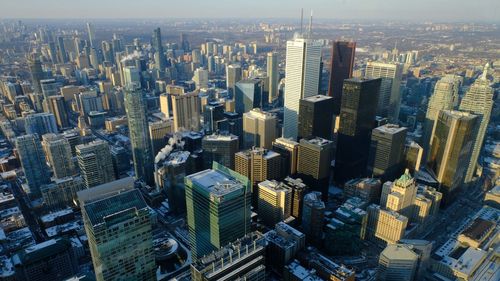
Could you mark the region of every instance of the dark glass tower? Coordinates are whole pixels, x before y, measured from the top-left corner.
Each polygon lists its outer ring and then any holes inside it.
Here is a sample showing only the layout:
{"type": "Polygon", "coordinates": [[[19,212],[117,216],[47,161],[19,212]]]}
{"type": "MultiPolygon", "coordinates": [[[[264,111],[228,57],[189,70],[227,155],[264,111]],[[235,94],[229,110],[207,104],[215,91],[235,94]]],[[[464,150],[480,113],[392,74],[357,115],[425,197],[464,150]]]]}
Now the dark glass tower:
{"type": "Polygon", "coordinates": [[[152,41],[152,45],[155,51],[154,55],[155,59],[155,64],[156,66],[159,71],[164,71],[167,65],[166,63],[166,59],[162,44],[161,36],[161,32],[160,28],[156,28],[153,32],[152,41]]]}
{"type": "Polygon", "coordinates": [[[331,59],[330,79],[328,87],[328,95],[334,98],[334,114],[336,115],[340,114],[342,95],[343,84],[344,80],[352,77],[352,73],[354,64],[355,50],[356,46],[356,42],[335,41],[333,44],[331,59]]]}
{"type": "Polygon", "coordinates": [[[44,79],[45,79],[45,74],[42,68],[42,65],[40,61],[36,56],[34,53],[28,61],[29,66],[31,74],[33,87],[34,88],[34,92],[40,94],[42,93],[42,90],[40,81],[44,79]]]}
{"type": "Polygon", "coordinates": [[[373,126],[376,112],[381,79],[360,79],[354,78],[344,80],[340,116],[340,122],[335,163],[335,180],[339,183],[343,183],[350,179],[362,176],[365,171],[370,143],[371,133],[373,126]]]}
{"type": "Polygon", "coordinates": [[[298,139],[310,137],[314,136],[326,139],[331,139],[333,130],[333,117],[332,110],[334,98],[323,95],[317,95],[309,97],[300,100],[299,107],[298,134],[298,139]]]}

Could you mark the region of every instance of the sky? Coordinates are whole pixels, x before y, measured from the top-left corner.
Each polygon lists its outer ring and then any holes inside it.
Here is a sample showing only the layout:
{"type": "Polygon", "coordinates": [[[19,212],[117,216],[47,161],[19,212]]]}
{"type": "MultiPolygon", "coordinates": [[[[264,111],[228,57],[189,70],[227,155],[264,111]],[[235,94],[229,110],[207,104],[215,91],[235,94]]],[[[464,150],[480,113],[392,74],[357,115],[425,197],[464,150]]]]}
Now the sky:
{"type": "Polygon", "coordinates": [[[0,0],[0,18],[61,19],[85,19],[148,18],[162,19],[175,18],[300,18],[300,8],[304,8],[304,14],[308,16],[311,9],[315,18],[325,19],[354,20],[358,19],[375,20],[385,19],[390,20],[431,21],[477,21],[500,22],[500,0],[300,0],[153,0],[0,0]]]}

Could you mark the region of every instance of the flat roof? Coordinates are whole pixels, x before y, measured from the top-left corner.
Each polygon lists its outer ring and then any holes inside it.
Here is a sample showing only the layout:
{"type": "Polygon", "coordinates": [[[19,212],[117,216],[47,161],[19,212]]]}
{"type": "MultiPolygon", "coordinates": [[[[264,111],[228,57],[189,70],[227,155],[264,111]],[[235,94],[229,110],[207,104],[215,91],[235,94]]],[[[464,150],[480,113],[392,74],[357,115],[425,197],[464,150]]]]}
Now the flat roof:
{"type": "Polygon", "coordinates": [[[210,169],[209,169],[190,175],[186,177],[198,186],[202,188],[207,192],[216,197],[221,197],[237,190],[244,188],[243,184],[234,178],[219,171],[210,169]]]}

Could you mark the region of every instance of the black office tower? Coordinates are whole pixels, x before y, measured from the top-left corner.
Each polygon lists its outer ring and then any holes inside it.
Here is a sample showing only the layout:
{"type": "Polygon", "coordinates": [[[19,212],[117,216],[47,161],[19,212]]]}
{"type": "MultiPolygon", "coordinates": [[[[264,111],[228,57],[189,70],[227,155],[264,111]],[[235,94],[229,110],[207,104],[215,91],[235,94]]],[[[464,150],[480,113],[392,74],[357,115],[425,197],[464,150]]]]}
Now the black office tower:
{"type": "Polygon", "coordinates": [[[356,46],[356,42],[351,42],[335,41],[333,44],[332,50],[330,74],[330,79],[328,87],[328,95],[334,98],[334,114],[339,116],[340,112],[342,98],[343,84],[344,80],[352,77],[352,73],[354,64],[355,50],[356,46]]]}
{"type": "Polygon", "coordinates": [[[311,137],[314,136],[331,140],[333,129],[333,112],[332,110],[334,99],[331,97],[323,95],[317,95],[309,97],[300,100],[299,107],[298,130],[298,139],[311,137]]]}

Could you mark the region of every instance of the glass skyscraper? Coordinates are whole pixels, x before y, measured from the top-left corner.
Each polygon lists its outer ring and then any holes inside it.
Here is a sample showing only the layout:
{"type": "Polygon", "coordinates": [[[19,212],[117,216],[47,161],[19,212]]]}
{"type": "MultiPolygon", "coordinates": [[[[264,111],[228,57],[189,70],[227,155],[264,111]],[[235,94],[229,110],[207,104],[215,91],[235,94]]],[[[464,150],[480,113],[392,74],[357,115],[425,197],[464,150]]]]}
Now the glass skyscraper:
{"type": "Polygon", "coordinates": [[[37,135],[35,134],[28,134],[18,137],[15,142],[16,147],[27,183],[28,187],[27,193],[34,197],[38,197],[41,195],[40,190],[40,186],[50,182],[50,176],[48,168],[46,165],[45,158],[41,143],[37,135]]]}

